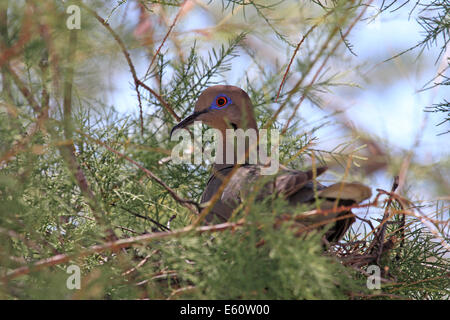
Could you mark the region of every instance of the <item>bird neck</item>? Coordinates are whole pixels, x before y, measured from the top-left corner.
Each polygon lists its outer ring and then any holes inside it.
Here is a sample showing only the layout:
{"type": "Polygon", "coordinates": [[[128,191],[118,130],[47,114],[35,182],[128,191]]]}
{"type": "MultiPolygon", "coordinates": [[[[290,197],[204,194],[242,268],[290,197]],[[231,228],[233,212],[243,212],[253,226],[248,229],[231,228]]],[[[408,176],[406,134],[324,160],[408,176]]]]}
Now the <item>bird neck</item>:
{"type": "Polygon", "coordinates": [[[215,168],[223,168],[237,164],[256,164],[257,161],[259,133],[257,128],[230,130],[232,129],[227,130],[225,128],[219,129],[223,138],[217,141],[216,158],[214,164],[215,168]]]}

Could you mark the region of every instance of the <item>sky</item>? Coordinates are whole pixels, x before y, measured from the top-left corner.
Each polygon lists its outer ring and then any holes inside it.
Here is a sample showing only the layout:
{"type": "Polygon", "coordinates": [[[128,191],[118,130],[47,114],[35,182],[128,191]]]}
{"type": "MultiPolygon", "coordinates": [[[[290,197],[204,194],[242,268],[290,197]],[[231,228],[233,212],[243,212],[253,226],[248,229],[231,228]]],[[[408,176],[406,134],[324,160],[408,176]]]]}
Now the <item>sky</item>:
{"type": "MultiPolygon", "coordinates": [[[[402,57],[382,63],[387,59],[402,51],[414,46],[423,36],[422,29],[415,20],[415,14],[409,17],[408,5],[400,11],[383,14],[371,22],[367,21],[359,22],[348,37],[357,56],[352,58],[355,64],[367,64],[364,76],[369,79],[376,78],[373,82],[360,79],[358,83],[363,88],[339,89],[333,92],[334,99],[341,109],[346,109],[346,115],[356,127],[361,128],[386,142],[394,151],[402,153],[413,147],[418,135],[422,136],[415,155],[416,160],[424,164],[434,163],[449,156],[450,149],[449,134],[438,135],[450,129],[448,124],[436,126],[442,120],[444,115],[424,112],[424,108],[450,97],[450,89],[440,86],[432,90],[421,91],[424,85],[435,76],[445,60],[436,61],[440,50],[434,46],[425,51],[417,63],[416,61],[418,50],[411,52],[402,57]],[[397,74],[396,81],[376,77],[377,67],[397,74]]],[[[125,64],[117,71],[120,81],[115,82],[115,90],[110,97],[111,102],[123,114],[137,111],[137,101],[132,79],[125,64]]],[[[181,19],[174,30],[179,31],[191,30],[210,26],[214,23],[199,8],[189,13],[189,19],[181,19]]],[[[234,66],[222,83],[241,85],[237,82],[247,70],[249,58],[244,55],[232,61],[234,66]]],[[[319,118],[324,114],[315,107],[301,106],[302,117],[319,118]]],[[[139,74],[145,73],[148,60],[136,58],[135,63],[139,74]]],[[[335,127],[331,127],[317,133],[319,139],[334,134],[335,127]]],[[[368,13],[375,14],[377,9],[369,8],[368,13]]],[[[130,20],[136,12],[131,11],[130,20]]],[[[450,57],[450,49],[445,54],[450,57]]],[[[120,15],[120,7],[116,14],[120,15]]]]}

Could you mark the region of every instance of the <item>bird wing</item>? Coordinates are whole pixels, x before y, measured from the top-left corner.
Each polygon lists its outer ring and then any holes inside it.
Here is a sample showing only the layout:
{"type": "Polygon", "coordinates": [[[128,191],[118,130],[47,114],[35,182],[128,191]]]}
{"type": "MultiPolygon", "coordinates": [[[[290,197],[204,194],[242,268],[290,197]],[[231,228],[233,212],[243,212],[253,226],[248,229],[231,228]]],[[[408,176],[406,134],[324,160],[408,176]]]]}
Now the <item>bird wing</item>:
{"type": "MultiPolygon", "coordinates": [[[[314,175],[313,170],[303,171],[289,170],[285,170],[285,172],[278,176],[277,176],[275,184],[275,190],[278,194],[282,194],[283,196],[288,197],[294,194],[304,187],[308,182],[312,181],[314,175]]],[[[320,167],[316,169],[316,176],[319,176],[327,170],[327,167],[320,167]]]]}
{"type": "Polygon", "coordinates": [[[221,200],[231,206],[235,207],[252,191],[255,186],[255,183],[260,175],[260,168],[255,165],[248,165],[237,168],[237,170],[230,179],[223,192],[221,198],[221,200]]]}
{"type": "MultiPolygon", "coordinates": [[[[288,197],[297,192],[309,182],[311,181],[314,175],[312,170],[306,171],[305,172],[301,171],[287,169],[280,170],[279,174],[275,176],[261,176],[261,166],[255,165],[247,165],[239,168],[235,174],[231,178],[222,195],[221,200],[227,203],[235,203],[236,206],[239,203],[262,182],[263,186],[260,185],[257,194],[257,199],[261,200],[274,193],[288,197]],[[257,181],[261,178],[261,182],[257,181]]],[[[316,169],[316,177],[326,171],[327,167],[321,167],[316,169]]]]}
{"type": "Polygon", "coordinates": [[[345,182],[340,182],[327,187],[317,192],[320,198],[333,199],[350,200],[356,203],[359,203],[371,197],[372,193],[370,188],[360,183],[354,182],[349,183],[345,182]]]}
{"type": "MultiPolygon", "coordinates": [[[[340,182],[317,190],[317,195],[320,200],[320,210],[327,210],[333,209],[338,199],[338,206],[348,206],[359,203],[371,197],[371,189],[364,185],[356,182],[349,183],[345,182],[340,182]]],[[[324,213],[320,213],[315,210],[308,211],[297,217],[303,224],[307,225],[334,221],[331,228],[326,233],[326,239],[330,242],[334,242],[340,240],[353,222],[355,221],[355,217],[352,213],[350,209],[348,210],[324,213]],[[342,216],[348,217],[343,220],[342,216]]],[[[291,203],[298,203],[302,200],[313,201],[314,197],[314,191],[310,188],[304,188],[291,198],[291,203]]]]}
{"type": "MultiPolygon", "coordinates": [[[[261,167],[256,165],[246,165],[239,168],[230,179],[221,196],[221,205],[227,206],[213,213],[220,216],[230,216],[232,210],[256,188],[258,187],[256,200],[261,200],[274,193],[281,195],[287,198],[292,206],[301,203],[314,203],[316,191],[317,197],[322,200],[320,203],[320,209],[325,210],[333,208],[337,198],[339,200],[338,205],[350,205],[361,202],[371,196],[371,189],[362,184],[354,182],[350,183],[343,182],[334,184],[328,187],[323,186],[318,182],[313,181],[313,177],[321,174],[326,171],[326,167],[317,168],[315,176],[312,170],[306,171],[297,171],[283,168],[277,176],[261,176],[261,167]],[[262,180],[260,185],[258,179],[262,180]]],[[[330,241],[335,241],[339,240],[355,220],[350,210],[325,214],[313,210],[303,213],[300,219],[303,224],[308,225],[327,221],[331,221],[343,215],[350,215],[348,218],[336,220],[331,228],[327,231],[326,238],[330,241]]]]}

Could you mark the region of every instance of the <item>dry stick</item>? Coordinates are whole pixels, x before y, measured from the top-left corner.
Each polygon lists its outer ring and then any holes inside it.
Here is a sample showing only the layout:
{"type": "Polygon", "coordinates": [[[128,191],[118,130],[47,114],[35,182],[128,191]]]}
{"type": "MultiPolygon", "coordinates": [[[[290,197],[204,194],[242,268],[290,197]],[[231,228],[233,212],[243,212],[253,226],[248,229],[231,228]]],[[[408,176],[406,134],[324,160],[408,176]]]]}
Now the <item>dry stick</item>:
{"type": "Polygon", "coordinates": [[[282,165],[286,166],[291,162],[296,159],[306,150],[313,145],[313,141],[311,139],[308,143],[301,148],[291,157],[282,165]]]}
{"type": "MultiPolygon", "coordinates": [[[[359,205],[361,204],[356,204],[348,206],[341,206],[334,208],[325,210],[319,209],[314,210],[314,214],[319,215],[327,215],[331,213],[339,213],[345,211],[349,211],[355,208],[367,208],[379,205],[378,204],[378,198],[381,194],[378,194],[372,203],[365,204],[359,205]]],[[[304,232],[315,229],[324,225],[341,220],[342,220],[356,216],[352,213],[328,219],[300,228],[294,235],[298,236],[304,232]]],[[[300,221],[309,217],[305,216],[304,213],[297,216],[290,216],[291,219],[295,221],[300,221]]],[[[260,189],[256,188],[254,193],[260,189]]],[[[312,168],[314,175],[315,168],[312,168]]]]}
{"type": "Polygon", "coordinates": [[[191,285],[192,286],[189,286],[181,288],[174,290],[166,300],[170,300],[176,296],[182,294],[186,292],[193,291],[197,288],[196,287],[191,285]]]}
{"type": "MultiPolygon", "coordinates": [[[[382,253],[384,240],[385,238],[385,234],[387,223],[390,218],[393,214],[389,214],[389,209],[391,205],[393,199],[391,195],[390,195],[387,202],[383,216],[383,218],[381,222],[382,226],[379,230],[374,239],[373,244],[375,244],[375,240],[379,239],[378,240],[377,257],[376,261],[378,265],[379,264],[380,258],[382,253]]],[[[399,180],[399,176],[395,176],[393,184],[391,190],[391,194],[394,193],[398,186],[399,180]]],[[[373,247],[372,243],[370,247],[373,247]]]]}
{"type": "Polygon", "coordinates": [[[164,101],[162,97],[144,83],[138,79],[138,81],[137,79],[138,84],[148,91],[154,96],[158,99],[163,106],[177,121],[181,121],[181,119],[170,106],[167,102],[164,101]]]}
{"type": "MultiPolygon", "coordinates": [[[[392,210],[391,216],[395,214],[399,214],[411,216],[416,218],[420,220],[429,230],[436,238],[440,240],[441,244],[447,249],[450,250],[450,246],[436,230],[427,226],[426,223],[428,221],[435,224],[446,224],[449,222],[447,221],[433,219],[424,215],[423,213],[419,214],[413,211],[407,210],[392,210]]],[[[379,198],[383,194],[393,198],[403,207],[405,207],[405,203],[410,203],[408,201],[397,194],[393,192],[388,192],[381,189],[377,189],[378,194],[373,202],[373,205],[376,206],[379,198]]],[[[381,228],[387,221],[382,221],[379,225],[366,235],[364,236],[363,240],[367,239],[371,234],[377,232],[377,230],[381,228]]],[[[369,248],[370,249],[373,247],[374,243],[372,242],[369,248]]],[[[374,240],[376,240],[376,236],[374,240]]]]}
{"type": "Polygon", "coordinates": [[[133,77],[136,91],[138,99],[140,114],[140,118],[141,134],[143,134],[143,113],[141,99],[140,94],[138,88],[139,86],[135,68],[131,60],[129,53],[121,39],[104,19],[102,18],[93,10],[80,2],[80,5],[83,7],[93,15],[111,34],[119,45],[126,59],[133,77]]]}
{"type": "Polygon", "coordinates": [[[196,208],[198,211],[198,204],[194,201],[182,198],[162,180],[152,172],[141,165],[134,160],[125,155],[118,151],[110,147],[103,142],[88,135],[84,133],[79,130],[75,130],[80,134],[92,141],[104,147],[111,152],[131,163],[143,171],[146,175],[159,184],[165,189],[167,190],[174,200],[186,207],[190,210],[195,214],[197,214],[196,208]]]}
{"type": "MultiPolygon", "coordinates": [[[[296,55],[300,47],[304,41],[309,35],[318,25],[318,23],[317,23],[311,27],[302,38],[298,44],[297,45],[291,58],[284,75],[279,87],[279,89],[277,93],[277,98],[276,96],[275,102],[277,102],[283,86],[287,77],[288,73],[296,55]]],[[[331,9],[323,18],[323,19],[331,13],[331,9]]]]}
{"type": "Polygon", "coordinates": [[[48,106],[40,107],[24,84],[10,66],[8,63],[6,67],[12,75],[13,81],[15,84],[23,94],[25,98],[35,111],[40,112],[36,120],[35,125],[32,130],[28,134],[23,136],[21,140],[14,146],[0,157],[0,164],[6,164],[16,155],[26,147],[33,137],[43,126],[44,121],[48,118],[48,106]]]}
{"type": "Polygon", "coordinates": [[[19,77],[8,63],[6,66],[14,82],[22,94],[29,103],[32,108],[34,112],[39,113],[40,109],[41,109],[39,105],[34,98],[32,94],[28,89],[25,84],[21,81],[19,77]]]}
{"type": "Polygon", "coordinates": [[[185,0],[180,6],[180,8],[169,29],[160,45],[155,53],[147,70],[145,75],[148,75],[153,64],[161,49],[168,37],[175,25],[178,19],[183,11],[185,5],[187,1],[185,0]]]}
{"type": "MultiPolygon", "coordinates": [[[[406,297],[392,294],[381,293],[373,294],[352,293],[351,293],[351,297],[369,298],[386,297],[393,299],[408,300],[414,300],[406,297]]],[[[367,276],[372,276],[371,274],[367,273],[367,276]]]]}
{"type": "MultiPolygon", "coordinates": [[[[19,38],[16,43],[12,46],[7,48],[0,44],[0,48],[2,52],[0,59],[0,67],[4,65],[2,64],[9,63],[10,58],[20,53],[24,48],[25,43],[29,40],[32,34],[31,30],[31,20],[32,22],[31,16],[33,13],[30,6],[26,6],[25,14],[22,21],[21,26],[22,26],[20,31],[19,38]]],[[[7,23],[6,18],[7,10],[2,11],[4,22],[7,23]]]]}
{"type": "Polygon", "coordinates": [[[126,276],[130,274],[138,269],[144,265],[149,259],[157,250],[155,250],[150,254],[145,257],[135,266],[130,269],[127,270],[122,273],[121,276],[126,276]]]}
{"type": "Polygon", "coordinates": [[[395,287],[389,290],[389,292],[392,292],[403,288],[409,286],[415,285],[420,283],[432,281],[440,279],[450,278],[450,273],[447,273],[447,274],[426,279],[422,279],[414,282],[404,282],[394,283],[390,284],[391,286],[402,285],[404,286],[396,287],[395,287]]]}
{"type": "Polygon", "coordinates": [[[94,245],[77,254],[61,254],[37,261],[31,266],[23,267],[12,270],[0,279],[4,283],[19,276],[28,274],[33,271],[67,262],[73,259],[85,257],[89,255],[106,251],[115,251],[135,245],[147,243],[157,239],[163,239],[171,237],[175,237],[192,232],[199,234],[209,232],[214,232],[223,231],[241,226],[244,222],[242,221],[234,223],[225,223],[209,226],[203,226],[194,229],[190,226],[175,231],[152,233],[109,242],[102,245],[94,245]]]}
{"type": "MultiPolygon", "coordinates": [[[[332,53],[336,51],[338,47],[345,39],[356,24],[359,21],[366,10],[367,7],[364,8],[360,13],[355,19],[345,33],[346,34],[341,35],[340,40],[336,42],[335,46],[331,50],[327,55],[310,82],[306,87],[304,92],[298,104],[297,104],[283,129],[283,135],[287,130],[290,123],[294,117],[298,109],[306,97],[307,94],[313,85],[319,75],[325,66],[332,54],[332,53]]],[[[367,4],[368,7],[373,0],[372,0],[367,4]]],[[[339,27],[336,28],[339,30],[339,27]]]]}
{"type": "Polygon", "coordinates": [[[329,35],[325,42],[322,46],[318,53],[307,69],[302,75],[301,77],[294,86],[289,92],[287,97],[271,118],[266,124],[264,127],[266,129],[270,127],[273,122],[277,119],[279,114],[280,114],[287,104],[290,99],[295,93],[311,70],[327,47],[329,42],[337,32],[339,28],[335,27],[334,29],[329,35]]]}
{"type": "MultiPolygon", "coordinates": [[[[295,93],[318,60],[327,47],[329,42],[340,29],[340,27],[336,26],[329,35],[322,46],[318,53],[310,64],[307,69],[302,75],[301,77],[294,86],[289,92],[287,97],[280,107],[276,111],[273,116],[266,124],[263,128],[268,128],[277,118],[278,116],[287,104],[290,99],[295,93]]],[[[341,41],[337,42],[337,43],[333,49],[328,55],[328,58],[334,52],[342,40],[342,39],[346,37],[355,25],[365,11],[367,7],[366,6],[354,21],[347,31],[346,34],[341,37],[341,41]]],[[[374,1],[370,0],[368,5],[374,1]]]]}
{"type": "MultiPolygon", "coordinates": [[[[376,189],[378,193],[375,199],[372,203],[373,206],[377,206],[378,200],[378,198],[382,195],[386,195],[391,196],[396,199],[400,204],[403,199],[401,197],[394,193],[388,192],[381,189],[376,189]]],[[[402,210],[396,211],[398,210],[392,210],[397,214],[402,214],[412,216],[420,219],[427,220],[432,220],[431,218],[419,216],[412,211],[402,210]]],[[[381,223],[375,227],[371,226],[372,227],[372,231],[371,231],[367,234],[366,234],[362,240],[364,240],[368,238],[371,234],[377,232],[378,228],[379,230],[385,222],[381,221],[383,222],[381,223]]],[[[436,223],[441,223],[444,221],[433,221],[436,223]]],[[[361,217],[360,219],[364,221],[361,217]]],[[[371,248],[370,246],[369,249],[371,248]]]]}
{"type": "Polygon", "coordinates": [[[138,88],[141,86],[148,91],[157,98],[166,110],[178,121],[182,120],[181,119],[168,104],[164,101],[160,95],[159,95],[153,90],[138,79],[135,68],[132,62],[130,55],[125,46],[123,42],[116,32],[112,29],[110,25],[93,10],[87,6],[80,2],[80,5],[88,11],[108,30],[120,47],[124,56],[129,66],[135,85],[135,89],[138,96],[138,100],[140,109],[140,117],[141,133],[143,133],[143,114],[140,95],[138,88]]]}

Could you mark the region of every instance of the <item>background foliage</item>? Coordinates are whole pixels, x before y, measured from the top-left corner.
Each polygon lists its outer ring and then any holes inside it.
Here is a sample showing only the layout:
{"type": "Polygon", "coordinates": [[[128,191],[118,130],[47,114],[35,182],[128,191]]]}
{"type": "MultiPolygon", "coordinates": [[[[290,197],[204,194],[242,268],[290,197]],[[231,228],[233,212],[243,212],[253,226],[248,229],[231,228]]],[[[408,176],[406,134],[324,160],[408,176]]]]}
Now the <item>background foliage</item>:
{"type": "MultiPolygon", "coordinates": [[[[181,299],[448,299],[450,284],[449,256],[448,153],[443,152],[437,161],[422,161],[420,154],[420,130],[412,147],[399,151],[383,139],[353,124],[342,109],[333,106],[340,103],[339,96],[349,97],[367,81],[389,86],[400,77],[383,63],[355,59],[359,43],[350,41],[353,29],[379,16],[388,16],[404,9],[408,1],[222,1],[97,1],[2,1],[0,5],[0,61],[1,73],[0,122],[0,297],[4,299],[181,299]],[[199,93],[213,83],[229,83],[243,87],[252,99],[259,124],[284,130],[280,161],[301,170],[324,161],[331,169],[321,181],[358,180],[369,184],[377,197],[370,204],[355,210],[360,218],[342,241],[324,252],[318,231],[296,238],[290,220],[274,228],[286,204],[280,199],[268,199],[262,203],[245,202],[234,219],[224,226],[200,227],[196,225],[199,198],[209,175],[209,165],[171,164],[169,131],[177,121],[191,113],[199,93]],[[376,264],[382,268],[382,287],[376,291],[367,289],[367,266],[376,264]],[[82,269],[81,290],[67,289],[67,266],[75,264],[82,269]],[[81,28],[70,30],[67,25],[71,3],[81,9],[81,28]],[[379,186],[380,174],[390,187],[379,186]],[[377,70],[366,80],[368,67],[377,70]],[[399,177],[392,191],[390,185],[395,176],[399,177]]],[[[430,47],[437,46],[441,52],[436,58],[437,76],[422,88],[444,90],[448,85],[449,1],[418,1],[411,9],[423,27],[423,42],[392,59],[398,64],[411,63],[421,66],[430,47]]],[[[445,119],[438,128],[447,126],[448,100],[423,107],[445,119]]]]}

